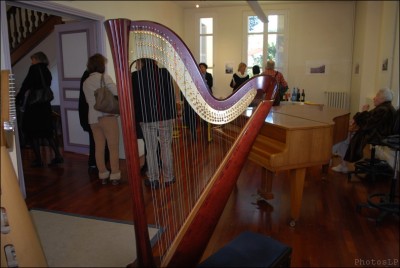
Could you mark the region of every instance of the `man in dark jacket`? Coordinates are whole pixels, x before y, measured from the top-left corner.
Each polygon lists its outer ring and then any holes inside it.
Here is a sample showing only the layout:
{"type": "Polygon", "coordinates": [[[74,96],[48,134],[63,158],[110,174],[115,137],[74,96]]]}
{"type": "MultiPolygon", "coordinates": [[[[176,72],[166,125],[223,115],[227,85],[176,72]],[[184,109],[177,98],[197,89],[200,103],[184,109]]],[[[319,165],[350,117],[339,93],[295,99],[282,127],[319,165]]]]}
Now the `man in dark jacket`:
{"type": "MultiPolygon", "coordinates": [[[[81,78],[80,83],[80,88],[78,108],[80,124],[84,131],[88,132],[89,136],[89,147],[88,170],[89,173],[97,174],[98,170],[96,165],[95,154],[95,144],[92,131],[90,126],[88,122],[88,115],[89,109],[83,89],[83,84],[85,80],[89,77],[89,73],[86,69],[81,78]]],[[[106,162],[108,162],[109,156],[109,151],[106,145],[105,156],[106,162]]]]}
{"type": "Polygon", "coordinates": [[[361,160],[363,157],[363,152],[365,145],[375,140],[379,141],[385,137],[392,134],[396,111],[395,110],[391,103],[393,96],[391,90],[387,88],[384,88],[379,90],[373,100],[375,108],[369,111],[369,105],[364,105],[361,112],[356,113],[353,118],[355,124],[357,129],[351,137],[346,151],[343,157],[342,154],[342,162],[337,166],[332,168],[333,171],[347,173],[347,162],[355,162],[361,160]]]}
{"type": "Polygon", "coordinates": [[[156,61],[146,58],[137,60],[136,67],[138,71],[132,72],[132,78],[135,112],[135,117],[142,130],[145,142],[146,150],[146,160],[148,168],[148,174],[149,178],[145,180],[145,185],[157,189],[160,185],[159,176],[160,178],[157,152],[158,142],[160,145],[162,169],[165,186],[175,182],[173,162],[172,145],[172,139],[173,125],[176,114],[176,102],[174,88],[172,78],[167,69],[158,67],[156,61]]]}

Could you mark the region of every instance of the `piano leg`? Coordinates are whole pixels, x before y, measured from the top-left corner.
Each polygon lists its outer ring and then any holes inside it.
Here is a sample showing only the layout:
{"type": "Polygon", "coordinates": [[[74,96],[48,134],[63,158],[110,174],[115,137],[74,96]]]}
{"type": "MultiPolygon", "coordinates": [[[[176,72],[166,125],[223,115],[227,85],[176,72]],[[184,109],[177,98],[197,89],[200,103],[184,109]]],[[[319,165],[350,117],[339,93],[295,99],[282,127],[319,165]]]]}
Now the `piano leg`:
{"type": "MultiPolygon", "coordinates": [[[[291,216],[290,226],[294,227],[300,215],[302,200],[303,191],[304,185],[305,180],[306,168],[299,168],[297,169],[290,170],[289,174],[291,187],[291,198],[290,202],[291,216]]],[[[266,169],[266,168],[262,167],[262,172],[261,185],[258,190],[259,200],[267,201],[274,198],[272,191],[272,183],[275,173],[266,169]]]]}
{"type": "Polygon", "coordinates": [[[274,173],[268,170],[264,167],[262,167],[262,172],[261,185],[259,189],[258,190],[258,194],[260,198],[260,199],[267,200],[275,198],[272,192],[272,185],[274,174],[274,173]]]}
{"type": "Polygon", "coordinates": [[[296,221],[297,221],[300,215],[302,199],[306,170],[306,168],[299,168],[290,171],[291,185],[291,217],[290,226],[293,227],[296,225],[296,221]]]}

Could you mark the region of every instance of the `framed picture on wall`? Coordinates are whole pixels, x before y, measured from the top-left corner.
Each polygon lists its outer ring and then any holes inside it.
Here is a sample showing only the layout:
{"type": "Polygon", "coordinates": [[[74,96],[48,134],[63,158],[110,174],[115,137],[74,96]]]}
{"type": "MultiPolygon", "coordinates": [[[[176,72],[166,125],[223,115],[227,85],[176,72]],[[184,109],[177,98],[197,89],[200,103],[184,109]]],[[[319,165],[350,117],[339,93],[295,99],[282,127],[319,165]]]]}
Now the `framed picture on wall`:
{"type": "Polygon", "coordinates": [[[232,74],[233,72],[233,63],[231,62],[229,62],[225,64],[225,73],[228,74],[232,74]]]}
{"type": "Polygon", "coordinates": [[[323,61],[306,61],[306,74],[311,75],[326,75],[328,72],[328,66],[327,62],[323,61]]]}
{"type": "Polygon", "coordinates": [[[382,67],[382,71],[387,71],[388,69],[388,58],[387,58],[383,60],[382,67]]]}
{"type": "Polygon", "coordinates": [[[356,63],[354,69],[354,74],[359,74],[359,70],[360,68],[359,63],[356,63]]]}

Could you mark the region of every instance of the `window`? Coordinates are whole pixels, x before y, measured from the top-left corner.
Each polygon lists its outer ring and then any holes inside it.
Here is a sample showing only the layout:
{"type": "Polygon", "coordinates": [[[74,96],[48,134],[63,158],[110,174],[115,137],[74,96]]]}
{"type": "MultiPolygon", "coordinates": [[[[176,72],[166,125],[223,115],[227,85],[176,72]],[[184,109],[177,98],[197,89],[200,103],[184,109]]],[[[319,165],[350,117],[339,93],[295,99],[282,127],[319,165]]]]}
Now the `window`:
{"type": "Polygon", "coordinates": [[[200,47],[199,56],[200,62],[203,62],[207,64],[208,68],[207,72],[211,73],[212,75],[213,71],[213,18],[200,18],[200,47]]]}
{"type": "Polygon", "coordinates": [[[287,55],[285,55],[286,48],[284,27],[285,15],[268,15],[268,23],[266,24],[259,20],[257,16],[251,15],[247,17],[247,55],[248,73],[252,75],[252,66],[259,65],[262,71],[267,60],[271,59],[275,61],[275,69],[281,72],[285,73],[287,68],[286,63],[287,55]]]}

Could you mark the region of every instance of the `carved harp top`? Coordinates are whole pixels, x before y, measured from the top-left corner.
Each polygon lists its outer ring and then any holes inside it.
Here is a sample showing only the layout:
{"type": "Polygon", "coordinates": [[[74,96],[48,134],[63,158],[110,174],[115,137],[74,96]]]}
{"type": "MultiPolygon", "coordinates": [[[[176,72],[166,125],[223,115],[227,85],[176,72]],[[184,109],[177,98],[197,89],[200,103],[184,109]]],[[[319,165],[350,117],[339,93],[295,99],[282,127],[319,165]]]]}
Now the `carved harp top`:
{"type": "MultiPolygon", "coordinates": [[[[105,26],[110,43],[116,75],[120,104],[122,127],[127,167],[127,175],[131,186],[132,198],[134,205],[133,213],[137,248],[137,265],[148,267],[156,266],[149,240],[138,152],[135,118],[135,110],[132,91],[132,83],[129,63],[141,58],[149,58],[155,60],[167,69],[187,101],[196,113],[203,119],[213,124],[224,124],[232,121],[244,112],[256,96],[258,91],[262,92],[264,98],[253,112],[252,116],[245,124],[237,139],[229,150],[220,155],[224,157],[211,176],[206,179],[207,185],[200,189],[200,194],[188,213],[176,212],[187,217],[181,221],[182,226],[166,228],[165,232],[174,237],[164,250],[158,249],[157,254],[162,255],[159,265],[163,267],[168,266],[172,267],[181,266],[190,267],[195,266],[200,259],[204,251],[250,151],[253,143],[269,112],[277,89],[276,82],[273,77],[263,75],[252,78],[224,100],[218,100],[211,95],[195,61],[193,56],[179,37],[171,30],[157,23],[146,21],[132,21],[125,19],[113,19],[105,22],[105,26]]],[[[168,189],[160,189],[153,196],[153,202],[157,203],[157,197],[168,196],[168,207],[178,201],[171,201],[172,193],[185,194],[190,191],[183,187],[194,183],[196,187],[203,183],[187,174],[177,178],[176,184],[168,189]]],[[[185,145],[173,153],[175,164],[180,165],[186,170],[190,168],[177,158],[184,148],[196,147],[198,143],[179,140],[175,142],[178,146],[185,145]]],[[[187,208],[189,201],[184,194],[178,197],[186,203],[182,206],[187,208]]],[[[213,149],[212,144],[207,150],[213,149]]],[[[172,220],[178,220],[177,216],[172,220]]]]}
{"type": "Polygon", "coordinates": [[[139,58],[150,58],[157,61],[167,68],[190,105],[201,118],[210,123],[215,124],[224,124],[229,122],[236,118],[246,110],[257,94],[257,89],[262,89],[262,78],[254,78],[240,88],[242,89],[236,91],[227,98],[222,100],[217,99],[211,95],[203,78],[192,54],[181,39],[170,29],[158,23],[147,21],[132,21],[130,28],[134,36],[131,46],[130,61],[132,62],[139,58]],[[134,49],[141,46],[141,50],[134,49]]]}

